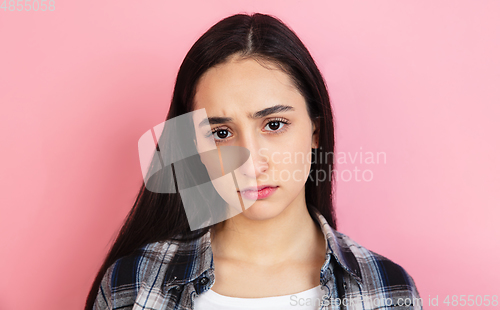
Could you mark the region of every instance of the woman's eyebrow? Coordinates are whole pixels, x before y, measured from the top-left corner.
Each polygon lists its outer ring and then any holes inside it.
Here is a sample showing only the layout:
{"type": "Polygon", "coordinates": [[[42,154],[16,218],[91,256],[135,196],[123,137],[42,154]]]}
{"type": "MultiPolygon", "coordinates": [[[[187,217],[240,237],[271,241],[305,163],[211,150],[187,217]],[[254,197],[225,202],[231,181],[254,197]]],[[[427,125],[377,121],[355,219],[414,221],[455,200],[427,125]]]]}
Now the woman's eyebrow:
{"type": "Polygon", "coordinates": [[[276,105],[256,112],[252,115],[249,115],[250,118],[257,119],[262,118],[275,113],[288,111],[292,111],[295,109],[291,106],[283,105],[276,105]]]}
{"type": "MultiPolygon", "coordinates": [[[[275,105],[256,112],[247,116],[250,118],[255,119],[263,118],[271,114],[288,111],[294,111],[294,107],[286,105],[275,105]]],[[[220,124],[230,122],[233,120],[231,117],[208,117],[201,121],[198,126],[201,127],[210,124],[214,125],[215,124],[220,124]]]]}

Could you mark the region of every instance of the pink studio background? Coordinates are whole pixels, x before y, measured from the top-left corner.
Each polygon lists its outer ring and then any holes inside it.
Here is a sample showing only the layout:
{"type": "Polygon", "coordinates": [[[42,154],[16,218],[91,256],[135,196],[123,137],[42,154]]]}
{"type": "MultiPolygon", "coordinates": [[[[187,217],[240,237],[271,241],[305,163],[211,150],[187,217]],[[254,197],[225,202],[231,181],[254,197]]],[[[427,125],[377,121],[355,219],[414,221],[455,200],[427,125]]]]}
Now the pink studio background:
{"type": "Polygon", "coordinates": [[[345,152],[348,162],[337,165],[342,177],[338,184],[337,207],[340,230],[368,248],[402,265],[414,278],[427,309],[449,309],[443,302],[446,295],[500,295],[498,262],[500,258],[499,198],[500,172],[499,106],[500,98],[500,1],[289,1],[186,1],[181,3],[170,1],[125,1],[56,2],[54,12],[0,11],[0,87],[1,119],[0,272],[0,309],[81,309],[92,281],[114,236],[132,205],[142,182],[136,142],[144,132],[165,119],[178,67],[190,47],[200,35],[219,19],[240,12],[261,12],[276,15],[292,27],[310,50],[327,81],[335,110],[338,152],[345,152]],[[384,152],[387,159],[376,164],[360,163],[359,157],[367,152],[384,152]],[[353,170],[365,171],[365,181],[347,180],[353,170]],[[428,307],[429,298],[439,297],[439,307],[428,307]]]}

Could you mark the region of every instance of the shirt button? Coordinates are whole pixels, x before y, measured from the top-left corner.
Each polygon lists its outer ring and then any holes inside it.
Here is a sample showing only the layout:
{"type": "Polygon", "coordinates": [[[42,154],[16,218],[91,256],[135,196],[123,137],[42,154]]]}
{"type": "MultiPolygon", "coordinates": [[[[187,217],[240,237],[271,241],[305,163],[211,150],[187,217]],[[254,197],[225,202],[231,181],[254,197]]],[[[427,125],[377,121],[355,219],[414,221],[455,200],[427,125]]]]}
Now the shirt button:
{"type": "Polygon", "coordinates": [[[201,278],[200,282],[202,285],[206,285],[209,281],[210,280],[206,277],[202,277],[204,278],[201,278]]]}

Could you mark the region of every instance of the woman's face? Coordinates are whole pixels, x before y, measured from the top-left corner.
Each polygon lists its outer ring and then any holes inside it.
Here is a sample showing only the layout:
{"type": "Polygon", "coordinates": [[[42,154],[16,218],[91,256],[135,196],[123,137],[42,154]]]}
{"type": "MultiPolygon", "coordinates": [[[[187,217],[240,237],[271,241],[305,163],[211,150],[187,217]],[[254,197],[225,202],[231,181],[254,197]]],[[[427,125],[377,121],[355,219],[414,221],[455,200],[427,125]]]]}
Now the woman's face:
{"type": "MultiPolygon", "coordinates": [[[[236,171],[238,183],[236,187],[241,198],[252,202],[251,207],[243,211],[242,215],[250,219],[262,220],[274,217],[290,206],[305,205],[305,185],[311,165],[311,148],[318,148],[318,131],[308,115],[305,99],[293,84],[289,76],[270,63],[266,63],[266,68],[253,59],[242,59],[234,55],[226,62],[211,68],[204,73],[198,83],[194,99],[194,110],[204,109],[210,121],[205,130],[209,135],[197,134],[196,142],[199,150],[204,148],[215,140],[217,146],[238,146],[248,149],[252,159],[236,171]],[[243,191],[244,188],[268,186],[268,189],[257,191],[243,191]],[[210,136],[210,128],[214,133],[210,136]]],[[[209,171],[207,160],[201,156],[202,161],[209,171]]]]}

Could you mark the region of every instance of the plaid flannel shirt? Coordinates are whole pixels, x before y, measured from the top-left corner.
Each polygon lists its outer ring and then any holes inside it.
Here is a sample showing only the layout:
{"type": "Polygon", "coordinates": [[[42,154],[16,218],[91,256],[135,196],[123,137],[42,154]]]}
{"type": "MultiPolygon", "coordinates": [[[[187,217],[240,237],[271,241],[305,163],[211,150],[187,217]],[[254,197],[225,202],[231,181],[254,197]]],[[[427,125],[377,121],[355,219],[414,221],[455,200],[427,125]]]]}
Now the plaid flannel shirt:
{"type": "MultiPolygon", "coordinates": [[[[169,241],[150,243],[128,256],[122,257],[109,267],[103,278],[94,306],[94,310],[109,309],[172,309],[179,310],[192,309],[197,296],[210,289],[215,281],[212,250],[210,243],[210,231],[192,242],[177,242],[169,241]]],[[[314,209],[313,219],[319,224],[327,242],[327,252],[320,273],[320,283],[325,294],[318,303],[318,309],[324,310],[329,309],[422,309],[422,301],[412,278],[402,267],[382,256],[366,249],[343,234],[333,229],[319,212],[314,209]]]]}

